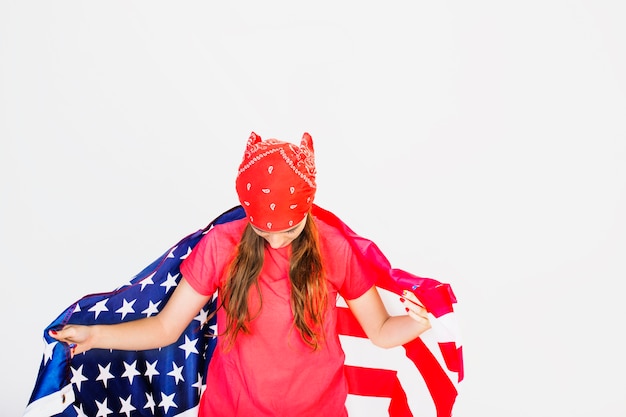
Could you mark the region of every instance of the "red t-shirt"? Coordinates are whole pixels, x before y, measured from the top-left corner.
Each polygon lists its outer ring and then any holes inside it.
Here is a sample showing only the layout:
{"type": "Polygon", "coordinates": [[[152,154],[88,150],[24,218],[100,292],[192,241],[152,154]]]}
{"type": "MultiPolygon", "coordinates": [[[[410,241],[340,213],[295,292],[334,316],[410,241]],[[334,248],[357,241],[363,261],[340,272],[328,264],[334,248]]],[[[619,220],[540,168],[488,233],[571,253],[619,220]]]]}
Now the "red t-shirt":
{"type": "MultiPolygon", "coordinates": [[[[206,392],[201,401],[199,415],[204,417],[227,416],[299,416],[346,416],[345,402],[347,395],[347,387],[343,371],[344,355],[336,330],[336,297],[338,293],[346,299],[358,298],[374,285],[375,277],[367,275],[358,263],[350,245],[337,230],[316,219],[320,240],[320,245],[329,291],[329,312],[325,326],[325,342],[321,349],[315,351],[304,343],[293,323],[293,316],[290,305],[290,285],[288,273],[290,246],[274,250],[266,244],[264,264],[259,279],[263,304],[259,315],[253,315],[259,310],[258,295],[251,295],[248,306],[254,318],[250,324],[251,334],[238,334],[234,346],[226,352],[224,348],[225,341],[220,338],[208,368],[206,392]]],[[[181,273],[194,289],[203,295],[210,295],[221,288],[233,253],[247,223],[247,218],[216,226],[210,230],[181,265],[181,273]]],[[[226,326],[225,310],[220,309],[217,314],[218,332],[226,326]]]]}

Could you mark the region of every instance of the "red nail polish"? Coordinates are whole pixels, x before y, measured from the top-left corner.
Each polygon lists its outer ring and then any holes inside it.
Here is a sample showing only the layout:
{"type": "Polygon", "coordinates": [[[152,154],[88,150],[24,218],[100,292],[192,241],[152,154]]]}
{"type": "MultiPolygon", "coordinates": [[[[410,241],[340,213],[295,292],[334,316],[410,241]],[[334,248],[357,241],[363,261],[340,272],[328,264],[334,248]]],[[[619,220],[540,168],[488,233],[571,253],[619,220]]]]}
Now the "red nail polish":
{"type": "Polygon", "coordinates": [[[54,335],[58,334],[57,333],[57,331],[53,330],[51,330],[50,333],[54,335]]]}
{"type": "Polygon", "coordinates": [[[400,300],[401,302],[405,302],[405,299],[401,297],[400,300]]]}
{"type": "Polygon", "coordinates": [[[409,309],[407,308],[405,308],[406,312],[409,312],[409,309]]]}

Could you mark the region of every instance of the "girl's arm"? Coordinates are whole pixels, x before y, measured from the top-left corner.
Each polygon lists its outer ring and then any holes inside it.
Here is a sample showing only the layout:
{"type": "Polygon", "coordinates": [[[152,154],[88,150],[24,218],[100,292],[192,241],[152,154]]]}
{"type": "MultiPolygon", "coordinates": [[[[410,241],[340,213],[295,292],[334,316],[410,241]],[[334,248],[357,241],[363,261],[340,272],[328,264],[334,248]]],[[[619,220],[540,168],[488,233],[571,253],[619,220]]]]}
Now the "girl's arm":
{"type": "Polygon", "coordinates": [[[361,296],[352,300],[345,300],[370,340],[376,345],[383,348],[390,348],[402,345],[416,338],[431,327],[426,309],[412,292],[405,291],[403,295],[404,299],[403,303],[409,314],[402,316],[390,316],[385,307],[375,286],[374,286],[361,296]]]}
{"type": "Polygon", "coordinates": [[[198,293],[182,278],[171,297],[161,312],[157,315],[133,321],[110,325],[94,325],[90,326],[76,325],[68,325],[58,332],[50,331],[50,335],[59,341],[76,344],[73,354],[81,353],[93,348],[117,349],[122,350],[141,350],[162,347],[170,344],[176,341],[187,326],[209,300],[209,297],[198,293]]]}

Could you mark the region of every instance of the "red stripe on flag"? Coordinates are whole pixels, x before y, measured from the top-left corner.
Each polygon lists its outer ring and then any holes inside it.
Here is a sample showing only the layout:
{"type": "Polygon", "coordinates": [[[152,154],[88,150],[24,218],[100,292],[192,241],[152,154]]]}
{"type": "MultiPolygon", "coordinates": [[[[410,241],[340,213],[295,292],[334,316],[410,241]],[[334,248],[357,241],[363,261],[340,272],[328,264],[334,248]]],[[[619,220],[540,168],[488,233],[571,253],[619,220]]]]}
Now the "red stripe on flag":
{"type": "Polygon", "coordinates": [[[344,335],[363,338],[367,338],[367,337],[361,326],[356,319],[353,314],[348,308],[342,307],[337,307],[337,330],[340,335],[344,335]]]}
{"type": "Polygon", "coordinates": [[[437,417],[450,417],[457,394],[456,388],[437,360],[421,339],[418,338],[404,345],[406,351],[406,355],[416,366],[421,374],[433,400],[437,411],[437,417]]]}
{"type": "Polygon", "coordinates": [[[439,345],[441,351],[446,365],[449,370],[458,373],[458,382],[461,382],[463,378],[463,363],[462,346],[457,348],[455,342],[440,342],[439,345]]]}
{"type": "Polygon", "coordinates": [[[345,365],[344,368],[349,388],[349,393],[355,395],[374,397],[381,397],[390,398],[389,413],[389,417],[414,417],[409,408],[406,395],[397,376],[397,372],[392,370],[365,368],[345,365]]]}

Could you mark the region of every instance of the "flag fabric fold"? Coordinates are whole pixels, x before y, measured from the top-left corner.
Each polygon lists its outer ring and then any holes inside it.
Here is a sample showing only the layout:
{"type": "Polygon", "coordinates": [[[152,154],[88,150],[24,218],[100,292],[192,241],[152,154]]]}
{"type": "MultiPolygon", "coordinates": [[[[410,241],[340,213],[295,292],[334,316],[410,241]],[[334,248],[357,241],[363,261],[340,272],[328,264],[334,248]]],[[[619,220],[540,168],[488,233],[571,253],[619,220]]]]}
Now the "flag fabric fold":
{"type": "MultiPolygon", "coordinates": [[[[111,292],[87,295],[71,305],[44,329],[44,351],[37,378],[23,417],[142,416],[192,417],[196,415],[200,397],[206,389],[209,396],[211,387],[205,387],[205,373],[217,340],[211,336],[215,331],[215,318],[207,319],[216,307],[216,296],[206,304],[176,342],[163,348],[141,351],[127,351],[94,349],[71,358],[69,347],[47,335],[49,330],[59,329],[68,324],[110,324],[139,319],[156,314],[163,308],[180,280],[180,265],[203,236],[215,225],[243,218],[246,213],[238,206],[225,212],[204,228],[183,238],[128,282],[111,292]]],[[[349,385],[348,411],[381,408],[377,415],[394,417],[420,415],[438,417],[451,417],[463,373],[462,347],[454,310],[456,299],[450,285],[428,278],[423,278],[391,267],[387,259],[373,242],[358,235],[332,213],[314,205],[313,216],[340,230],[349,241],[360,259],[376,277],[376,285],[390,314],[404,314],[398,308],[397,296],[405,289],[413,290],[430,312],[432,328],[417,339],[399,348],[385,350],[377,348],[368,341],[343,300],[338,300],[340,338],[346,354],[345,370],[349,385]]]]}

